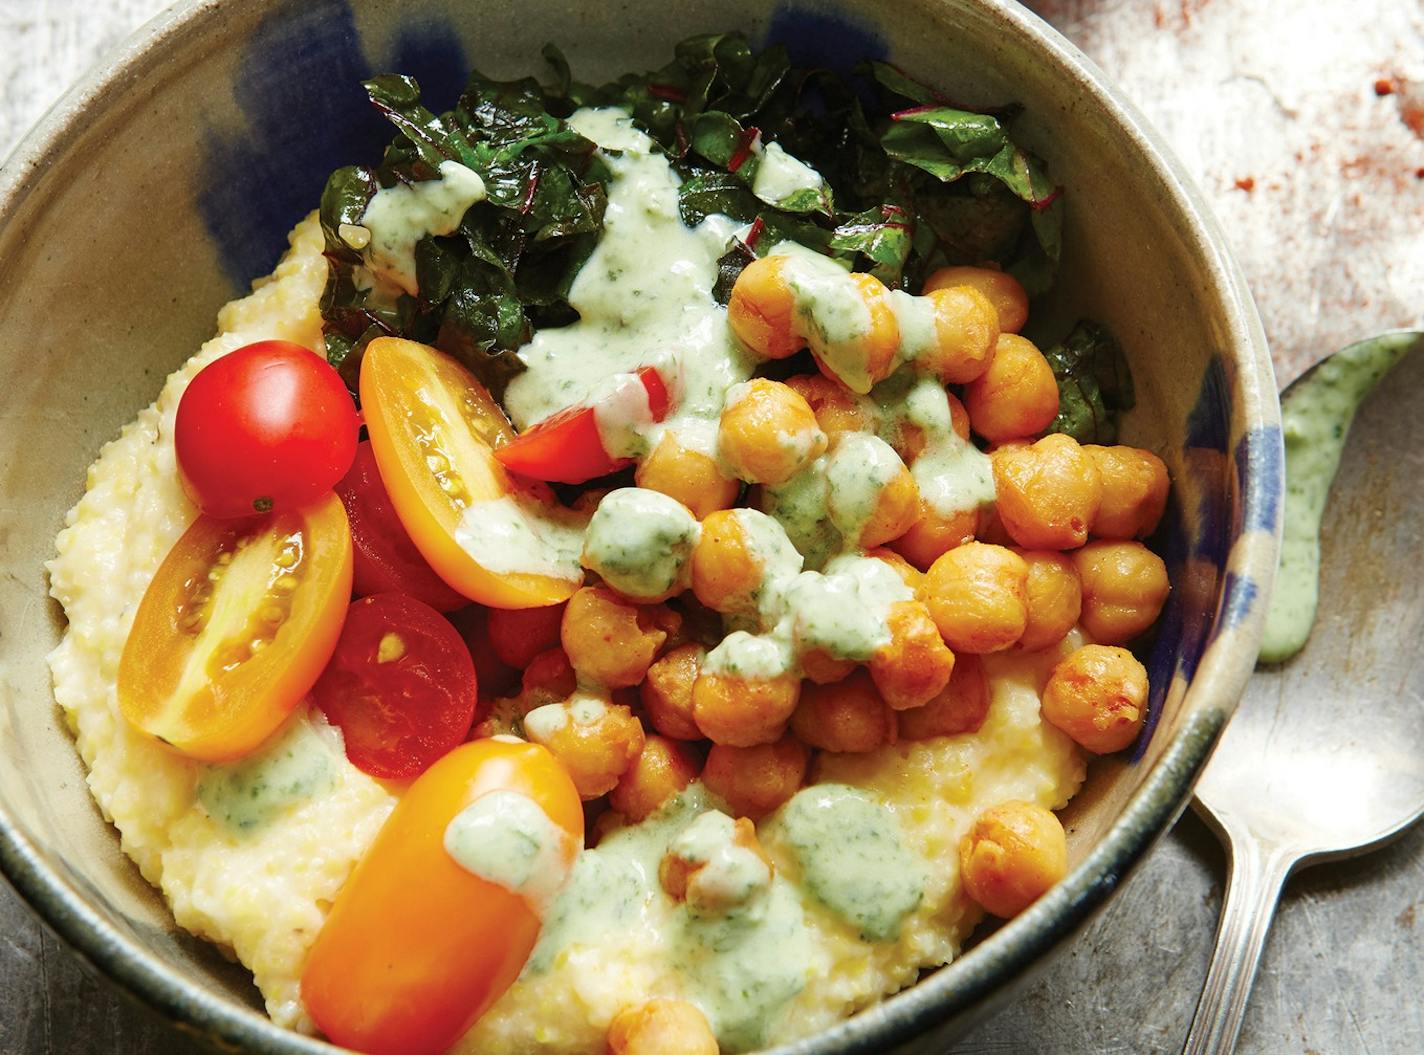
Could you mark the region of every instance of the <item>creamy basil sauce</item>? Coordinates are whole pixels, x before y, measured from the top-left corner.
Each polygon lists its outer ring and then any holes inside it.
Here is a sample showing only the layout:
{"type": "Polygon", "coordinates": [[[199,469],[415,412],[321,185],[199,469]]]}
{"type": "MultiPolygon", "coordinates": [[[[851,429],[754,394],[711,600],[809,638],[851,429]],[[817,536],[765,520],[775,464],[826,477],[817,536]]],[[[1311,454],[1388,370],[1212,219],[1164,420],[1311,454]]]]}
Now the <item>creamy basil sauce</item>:
{"type": "Polygon", "coordinates": [[[711,810],[700,815],[671,842],[668,852],[675,857],[699,866],[687,888],[686,903],[689,911],[698,915],[722,914],[730,907],[743,905],[770,885],[772,872],[765,860],[752,850],[735,842],[736,829],[734,819],[722,812],[711,810]]]}
{"type": "Polygon", "coordinates": [[[954,433],[947,394],[943,385],[934,377],[916,377],[909,369],[902,369],[876,387],[872,395],[881,411],[884,429],[891,437],[908,423],[924,432],[925,446],[910,467],[922,500],[937,513],[945,517],[992,503],[996,496],[991,459],[971,442],[954,433]]]}
{"type": "Polygon", "coordinates": [[[486,198],[486,185],[476,172],[455,161],[443,161],[439,167],[440,178],[381,189],[374,195],[363,213],[361,226],[369,233],[367,238],[361,237],[359,229],[341,232],[343,238],[356,249],[364,249],[368,264],[379,276],[394,282],[412,296],[418,292],[414,251],[416,243],[428,235],[446,236],[456,231],[468,207],[486,198]]]}
{"type": "Polygon", "coordinates": [[[882,439],[872,434],[856,432],[841,434],[834,448],[827,456],[825,465],[828,487],[827,513],[831,521],[846,540],[856,540],[877,511],[881,494],[899,475],[905,467],[892,447],[882,439]]]}
{"type": "Polygon", "coordinates": [[[760,511],[748,508],[738,508],[732,512],[743,533],[749,552],[756,557],[762,568],[762,581],[756,600],[763,624],[770,625],[780,616],[783,601],[782,594],[786,586],[803,567],[803,557],[778,521],[760,511]]]}
{"type": "Polygon", "coordinates": [[[456,541],[482,567],[493,573],[541,575],[560,580],[577,581],[582,578],[580,559],[584,538],[584,522],[575,515],[551,503],[542,503],[519,492],[475,503],[466,508],[455,532],[456,541]]]}
{"type": "Polygon", "coordinates": [[[769,680],[791,672],[796,668],[790,642],[778,635],[754,635],[741,629],[727,634],[708,654],[701,665],[702,672],[758,680],[769,680]]]}
{"type": "Polygon", "coordinates": [[[783,837],[797,860],[806,892],[856,929],[866,941],[894,940],[904,919],[918,907],[923,897],[926,863],[906,847],[897,819],[887,807],[861,790],[847,785],[817,784],[801,790],[787,803],[775,822],[778,835],[783,837]]]}
{"type": "Polygon", "coordinates": [[[1269,663],[1286,661],[1304,647],[1314,621],[1318,603],[1319,563],[1319,533],[1322,516],[1353,418],[1360,403],[1420,339],[1419,333],[1397,333],[1348,347],[1325,360],[1289,387],[1282,401],[1282,422],[1286,461],[1286,485],[1280,565],[1269,612],[1259,661],[1269,663]]]}
{"type": "Polygon", "coordinates": [[[595,421],[601,444],[606,453],[616,459],[640,457],[649,450],[648,434],[654,423],[654,417],[649,401],[647,390],[638,375],[630,372],[613,375],[591,393],[590,398],[594,409],[595,421]]]}
{"type": "Polygon", "coordinates": [[[914,594],[891,567],[877,558],[844,554],[832,560],[823,572],[804,572],[793,581],[786,593],[786,618],[776,632],[791,638],[802,649],[823,649],[833,658],[864,662],[891,640],[888,624],[889,609],[894,603],[912,599],[914,594]]]}
{"type": "Polygon", "coordinates": [[[872,317],[858,286],[845,266],[830,258],[794,243],[784,242],[772,248],[768,255],[786,257],[783,275],[793,296],[800,331],[808,335],[822,363],[852,391],[863,394],[870,391],[872,384],[860,345],[871,329],[872,317]]]}
{"type": "Polygon", "coordinates": [[[761,200],[773,205],[796,199],[798,195],[808,191],[819,193],[823,186],[823,179],[816,170],[782,149],[779,144],[773,142],[768,144],[757,154],[757,167],[752,182],[752,191],[761,200]]]}
{"type": "Polygon", "coordinates": [[[669,496],[643,488],[618,488],[604,497],[589,522],[583,545],[583,565],[599,574],[612,588],[633,598],[659,597],[684,581],[692,550],[700,535],[701,525],[687,508],[669,496]]]}
{"type": "Polygon", "coordinates": [[[765,488],[763,504],[767,513],[779,523],[794,546],[803,555],[805,566],[819,568],[842,547],[842,537],[831,520],[829,510],[829,488],[826,472],[826,457],[822,456],[793,478],[778,487],[765,488]]]}
{"type": "Polygon", "coordinates": [[[935,304],[929,297],[912,295],[902,290],[892,290],[889,295],[889,303],[898,323],[901,341],[899,356],[902,360],[911,361],[927,351],[935,349],[938,344],[935,304]]]}
{"type": "MultiPolygon", "coordinates": [[[[596,847],[580,854],[566,886],[549,908],[538,943],[524,969],[525,976],[544,974],[578,948],[619,943],[630,932],[649,932],[663,945],[666,959],[681,976],[685,994],[706,1014],[724,1052],[738,1052],[758,1047],[778,1015],[802,989],[811,969],[811,944],[797,890],[777,875],[761,893],[753,892],[744,906],[720,915],[703,916],[675,902],[663,891],[658,876],[660,862],[676,840],[714,806],[701,783],[695,783],[646,821],[607,832],[596,847]]],[[[692,836],[693,845],[705,844],[701,836],[692,836]]]]}
{"type": "Polygon", "coordinates": [[[509,384],[504,406],[521,429],[569,405],[588,404],[600,384],[611,375],[632,371],[655,355],[675,350],[683,366],[683,398],[669,420],[672,428],[682,416],[714,418],[721,412],[726,389],[750,376],[753,362],[728,330],[725,311],[710,295],[717,276],[717,262],[737,224],[724,216],[710,216],[695,229],[684,226],[678,211],[679,178],[667,159],[621,109],[577,110],[568,123],[602,147],[612,173],[602,236],[572,284],[568,299],[581,318],[573,325],[540,331],[519,353],[528,368],[509,384]]]}
{"type": "Polygon", "coordinates": [[[196,798],[211,817],[238,833],[255,831],[298,804],[335,788],[344,751],[339,732],[331,727],[317,711],[290,718],[288,726],[259,751],[236,762],[202,767],[196,788],[196,798]]]}
{"type": "Polygon", "coordinates": [[[552,821],[538,804],[519,792],[503,790],[485,794],[460,811],[446,826],[443,841],[447,854],[466,871],[525,898],[531,909],[541,917],[567,880],[575,848],[570,833],[552,821]]]}

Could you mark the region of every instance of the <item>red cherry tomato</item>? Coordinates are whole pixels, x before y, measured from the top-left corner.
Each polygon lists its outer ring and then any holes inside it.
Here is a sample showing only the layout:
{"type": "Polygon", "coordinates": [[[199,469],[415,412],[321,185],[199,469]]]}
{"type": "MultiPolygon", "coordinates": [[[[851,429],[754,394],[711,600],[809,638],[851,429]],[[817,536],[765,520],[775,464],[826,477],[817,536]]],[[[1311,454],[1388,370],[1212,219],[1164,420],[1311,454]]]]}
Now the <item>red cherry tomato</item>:
{"type": "Polygon", "coordinates": [[[348,759],[364,772],[382,779],[407,779],[415,777],[464,740],[474,720],[478,701],[477,677],[472,660],[457,630],[435,610],[407,595],[389,593],[363,598],[351,604],[333,657],[312,691],[312,700],[343,733],[348,759]]]}
{"type": "Polygon", "coordinates": [[[353,591],[357,597],[392,592],[407,594],[441,612],[451,612],[471,603],[444,582],[427,563],[402,525],[380,476],[370,442],[364,441],[358,445],[350,470],[337,484],[335,490],[347,512],[351,527],[354,563],[353,591]]]}
{"type": "MultiPolygon", "coordinates": [[[[509,470],[534,479],[570,483],[580,483],[615,471],[631,463],[631,459],[614,457],[605,449],[594,406],[576,406],[560,411],[535,424],[511,441],[495,450],[495,457],[509,470]]],[[[646,392],[648,408],[653,421],[662,421],[668,412],[671,399],[667,383],[656,367],[647,366],[635,371],[646,392]]]]}
{"type": "Polygon", "coordinates": [[[360,424],[353,402],[338,374],[318,355],[300,344],[273,340],[247,345],[209,364],[194,377],[181,398],[176,417],[175,442],[180,479],[186,493],[204,513],[221,520],[301,507],[333,488],[352,464],[360,424]]]}

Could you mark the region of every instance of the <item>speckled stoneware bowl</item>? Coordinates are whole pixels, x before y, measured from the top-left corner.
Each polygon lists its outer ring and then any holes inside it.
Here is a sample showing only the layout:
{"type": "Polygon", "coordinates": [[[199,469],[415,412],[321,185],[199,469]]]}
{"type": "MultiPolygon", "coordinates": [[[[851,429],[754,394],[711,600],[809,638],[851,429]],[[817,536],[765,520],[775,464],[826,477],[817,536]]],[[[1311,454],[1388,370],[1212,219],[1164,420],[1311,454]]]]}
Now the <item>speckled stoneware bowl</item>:
{"type": "Polygon", "coordinates": [[[1099,906],[1179,811],[1252,665],[1275,559],[1282,458],[1274,380],[1258,319],[1219,232],[1176,164],[1089,62],[1032,14],[1001,0],[850,0],[781,7],[756,0],[627,0],[617,5],[524,0],[193,0],[152,22],[52,112],[0,172],[0,461],[3,466],[0,607],[0,863],[15,888],[87,959],[185,1029],[224,1047],[272,1054],[334,1050],[269,1024],[243,971],[175,927],[160,897],[142,881],[87,793],[83,771],[52,697],[45,657],[63,629],[41,566],[99,448],[157,394],[161,379],[211,334],[216,308],[274,265],[288,228],[315,204],[330,168],[371,157],[390,132],[365,103],[359,79],[377,70],[415,73],[436,100],[453,100],[470,63],[499,76],[539,70],[539,45],[554,39],[588,80],[661,64],[681,37],[730,27],[789,46],[797,62],[845,68],[864,55],[886,57],[968,105],[1024,103],[1023,134],[1068,191],[1062,287],[1037,317],[1062,322],[1078,312],[1106,320],[1128,349],[1140,399],[1126,423],[1126,440],[1161,452],[1175,481],[1164,544],[1174,588],[1150,662],[1154,691],[1150,731],[1131,758],[1098,764],[1068,814],[1072,872],[1034,907],[916,987],[786,1052],[940,1051],[1099,906]]]}

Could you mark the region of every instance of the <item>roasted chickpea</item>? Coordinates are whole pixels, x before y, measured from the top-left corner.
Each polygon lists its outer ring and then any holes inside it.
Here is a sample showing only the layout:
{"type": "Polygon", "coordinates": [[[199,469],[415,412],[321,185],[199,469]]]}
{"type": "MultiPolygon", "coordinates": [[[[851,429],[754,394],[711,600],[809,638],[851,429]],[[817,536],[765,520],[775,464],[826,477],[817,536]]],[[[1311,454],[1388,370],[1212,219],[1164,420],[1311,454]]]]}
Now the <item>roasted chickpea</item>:
{"type": "Polygon", "coordinates": [[[939,694],[949,682],[955,661],[955,655],[944,642],[927,608],[920,601],[901,601],[891,606],[886,620],[892,641],[876,651],[868,665],[870,675],[888,706],[896,711],[920,707],[939,694]]]}
{"type": "Polygon", "coordinates": [[[563,701],[573,694],[577,687],[577,677],[568,656],[561,647],[555,647],[540,653],[533,658],[523,672],[521,683],[522,695],[529,703],[529,709],[546,703],[563,701]]]}
{"type": "Polygon", "coordinates": [[[869,398],[851,392],[838,382],[821,374],[803,374],[788,378],[784,383],[803,397],[811,408],[820,427],[832,441],[842,433],[875,432],[878,424],[879,410],[869,398]]]}
{"type": "Polygon", "coordinates": [[[922,292],[928,294],[936,290],[954,287],[971,287],[987,297],[996,310],[998,329],[1003,332],[1018,334],[1027,322],[1028,312],[1028,296],[1021,284],[1012,275],[997,269],[967,266],[952,266],[939,269],[926,279],[922,292]]]}
{"type": "Polygon", "coordinates": [[[1089,529],[1097,515],[1102,497],[1102,481],[1094,459],[1070,436],[1053,433],[1028,446],[1004,446],[991,454],[997,495],[997,511],[1004,528],[1017,544],[1026,548],[1064,550],[1081,546],[1087,539],[1089,529]]]}
{"type": "Polygon", "coordinates": [[[664,891],[675,901],[685,902],[696,915],[722,914],[738,907],[769,886],[776,869],[759,842],[753,822],[747,817],[733,819],[719,812],[709,811],[700,815],[674,840],[659,865],[659,880],[664,891]],[[741,883],[729,884],[724,870],[708,867],[712,862],[708,844],[719,847],[714,853],[724,861],[735,860],[741,883]]]}
{"type": "Polygon", "coordinates": [[[1064,829],[1055,815],[1043,807],[1025,801],[1011,800],[984,811],[961,841],[959,848],[961,876],[966,893],[989,913],[1004,918],[1011,918],[1024,910],[1061,879],[1067,872],[1067,847],[1064,829]]]}
{"type": "Polygon", "coordinates": [[[1085,645],[1055,665],[1043,692],[1041,709],[1044,719],[1064,732],[1082,747],[1098,755],[1122,750],[1134,741],[1145,720],[1149,684],[1145,668],[1130,652],[1118,646],[1085,645]]]}
{"type": "Polygon", "coordinates": [[[922,706],[897,712],[898,737],[902,740],[921,740],[977,732],[987,716],[990,704],[989,686],[982,662],[977,655],[965,654],[957,657],[948,684],[939,694],[922,706]]]}
{"type": "Polygon", "coordinates": [[[878,559],[890,566],[912,592],[918,592],[923,582],[923,573],[912,565],[900,554],[889,548],[876,548],[867,551],[866,556],[878,559]]]}
{"type": "Polygon", "coordinates": [[[999,334],[998,316],[993,304],[983,293],[969,286],[962,285],[932,290],[924,296],[932,306],[934,322],[934,344],[917,350],[912,364],[916,370],[934,375],[946,383],[964,384],[984,374],[994,354],[999,334]]]}
{"type": "Polygon", "coordinates": [[[1093,537],[1122,540],[1147,538],[1155,530],[1165,508],[1169,490],[1169,478],[1164,462],[1150,451],[1126,446],[1085,445],[1083,449],[1094,461],[1102,481],[1102,501],[1092,527],[1093,537]]]}
{"type": "Polygon", "coordinates": [[[745,747],[772,742],[779,738],[796,707],[800,692],[800,680],[791,673],[767,677],[709,671],[705,663],[693,688],[693,717],[701,733],[714,743],[745,747]]]}
{"type": "Polygon", "coordinates": [[[863,433],[841,435],[832,446],[825,462],[828,485],[827,511],[830,519],[842,536],[856,548],[868,549],[887,543],[905,532],[918,516],[919,492],[913,476],[888,443],[875,436],[863,433]]]}
{"type": "Polygon", "coordinates": [[[577,693],[564,703],[548,704],[530,711],[524,718],[524,729],[529,740],[547,748],[567,770],[582,798],[593,799],[610,792],[638,757],[644,746],[644,734],[641,724],[628,707],[614,704],[606,697],[577,693]]]}
{"type": "Polygon", "coordinates": [[[700,603],[713,610],[728,615],[755,616],[758,612],[758,599],[768,573],[765,561],[766,554],[753,545],[752,535],[763,527],[774,536],[785,536],[782,528],[764,514],[747,508],[713,512],[705,519],[691,558],[691,579],[693,592],[700,603]]]}
{"type": "Polygon", "coordinates": [[[560,629],[565,605],[560,604],[548,607],[511,610],[489,609],[487,631],[494,650],[504,664],[523,671],[536,655],[560,644],[560,629]]]}
{"type": "Polygon", "coordinates": [[[991,364],[984,373],[966,386],[964,400],[974,432],[992,442],[1036,436],[1048,428],[1058,414],[1059,398],[1057,383],[1047,359],[1030,341],[1014,334],[1004,334],[999,337],[991,364]]]}
{"type": "Polygon", "coordinates": [[[690,745],[655,735],[648,735],[636,760],[623,774],[609,796],[610,806],[632,822],[640,822],[686,788],[698,776],[699,760],[690,745]]]}
{"type": "Polygon", "coordinates": [[[974,540],[981,516],[976,509],[959,510],[947,515],[941,513],[926,500],[921,498],[916,519],[904,533],[889,545],[919,571],[927,571],[940,556],[952,549],[974,540]]]}
{"type": "Polygon", "coordinates": [[[1090,542],[1071,556],[1082,586],[1082,625],[1096,642],[1108,644],[1126,643],[1150,628],[1156,620],[1171,588],[1164,562],[1140,542],[1090,542]]]}
{"type": "Polygon", "coordinates": [[[746,266],[735,281],[727,306],[728,323],[734,334],[761,359],[778,359],[790,356],[806,345],[798,329],[795,318],[796,306],[794,294],[786,276],[787,256],[772,256],[755,259],[746,266]]]}
{"type": "Polygon", "coordinates": [[[639,684],[668,636],[667,632],[657,626],[649,608],[626,603],[606,587],[585,587],[574,594],[567,604],[561,627],[561,641],[574,669],[582,678],[607,688],[631,687],[639,684]]]}
{"type": "Polygon", "coordinates": [[[634,472],[637,486],[660,492],[682,502],[700,521],[713,511],[729,508],[735,504],[740,490],[739,482],[723,473],[714,458],[709,454],[685,445],[674,432],[665,432],[660,440],[634,472]]]}
{"type": "Polygon", "coordinates": [[[1019,640],[1027,624],[1027,566],[1021,557],[1004,547],[974,542],[950,550],[937,559],[926,574],[922,596],[944,640],[954,652],[985,653],[1006,650],[1019,640]]]}
{"type": "Polygon", "coordinates": [[[1027,593],[1028,620],[1026,628],[1017,645],[1020,649],[1034,651],[1047,648],[1060,642],[1078,622],[1082,605],[1081,586],[1071,560],[1061,554],[1048,551],[1019,551],[1028,566],[1027,593]]]}
{"type": "Polygon", "coordinates": [[[806,400],[787,385],[762,378],[754,378],[731,389],[721,415],[718,434],[718,452],[735,477],[751,482],[777,486],[796,475],[825,451],[828,441],[806,400]]]}
{"type": "Polygon", "coordinates": [[[799,663],[803,677],[819,685],[829,684],[840,681],[849,675],[858,665],[855,660],[835,658],[823,648],[810,648],[800,654],[799,663]]]}
{"type": "Polygon", "coordinates": [[[693,718],[692,689],[707,651],[699,644],[687,643],[670,650],[650,666],[640,689],[642,703],[654,728],[663,735],[679,740],[697,740],[703,737],[693,718]]]}
{"type": "Polygon", "coordinates": [[[713,744],[702,773],[702,781],[711,792],[725,801],[733,813],[755,819],[772,812],[793,796],[802,786],[809,762],[809,753],[805,745],[790,734],[774,742],[750,747],[713,744]]]}
{"type": "Polygon", "coordinates": [[[881,281],[870,274],[852,273],[849,278],[867,313],[867,324],[865,330],[834,340],[825,326],[813,319],[804,319],[801,325],[818,366],[825,375],[838,381],[853,392],[864,394],[894,371],[900,349],[900,330],[891,303],[889,291],[881,281]]]}
{"type": "Polygon", "coordinates": [[[805,744],[828,751],[846,753],[864,753],[894,741],[896,725],[894,715],[865,670],[857,670],[840,682],[825,685],[807,684],[803,686],[799,702],[791,720],[791,731],[805,744]]]}
{"type": "Polygon", "coordinates": [[[608,1055],[718,1055],[718,1043],[705,1015],[694,1004],[678,999],[655,999],[643,1004],[620,1011],[610,1023],[606,1039],[608,1055]]]}

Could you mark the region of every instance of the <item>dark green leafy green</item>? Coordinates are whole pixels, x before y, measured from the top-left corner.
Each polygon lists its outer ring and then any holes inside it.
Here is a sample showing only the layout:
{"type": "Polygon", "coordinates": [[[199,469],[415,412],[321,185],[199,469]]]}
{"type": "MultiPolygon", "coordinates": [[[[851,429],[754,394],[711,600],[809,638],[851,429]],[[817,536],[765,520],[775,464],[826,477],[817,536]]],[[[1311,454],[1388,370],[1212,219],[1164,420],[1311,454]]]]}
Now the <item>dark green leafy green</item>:
{"type": "MultiPolygon", "coordinates": [[[[410,76],[384,75],[365,82],[372,103],[398,132],[377,166],[343,168],[332,174],[322,199],[321,219],[331,271],[323,303],[328,356],[353,386],[362,350],[375,335],[394,334],[436,344],[455,355],[497,394],[523,367],[515,352],[537,329],[574,321],[568,289],[602,232],[609,171],[592,144],[564,120],[581,105],[624,106],[667,154],[681,177],[680,215],[691,226],[718,212],[750,226],[742,239],[733,239],[721,260],[714,295],[724,302],[741,267],[779,242],[791,239],[874,274],[891,287],[916,289],[930,271],[945,264],[996,262],[1037,295],[1051,284],[1060,251],[1061,202],[1041,163],[1012,138],[1013,109],[984,114],[964,109],[884,62],[865,62],[851,77],[793,66],[782,46],[754,52],[741,34],[705,34],[682,41],[667,66],[598,87],[577,82],[559,49],[545,45],[552,81],[546,86],[531,77],[499,83],[475,71],[454,109],[438,115],[422,106],[419,86],[410,76]],[[362,252],[345,238],[380,188],[435,179],[446,160],[466,165],[483,178],[489,197],[471,207],[452,235],[423,237],[415,248],[419,295],[375,296],[361,274],[362,252]],[[769,203],[755,194],[756,176],[768,141],[821,172],[824,183],[769,203]]],[[[1097,404],[1083,395],[1074,413],[1104,405],[1100,387],[1097,404]]]]}
{"type": "Polygon", "coordinates": [[[1083,320],[1076,324],[1064,341],[1044,352],[1058,382],[1060,399],[1059,412],[1048,431],[1067,434],[1082,443],[1112,444],[1116,441],[1118,416],[1135,405],[1135,393],[1131,375],[1121,348],[1108,330],[1099,323],[1083,320]]]}

